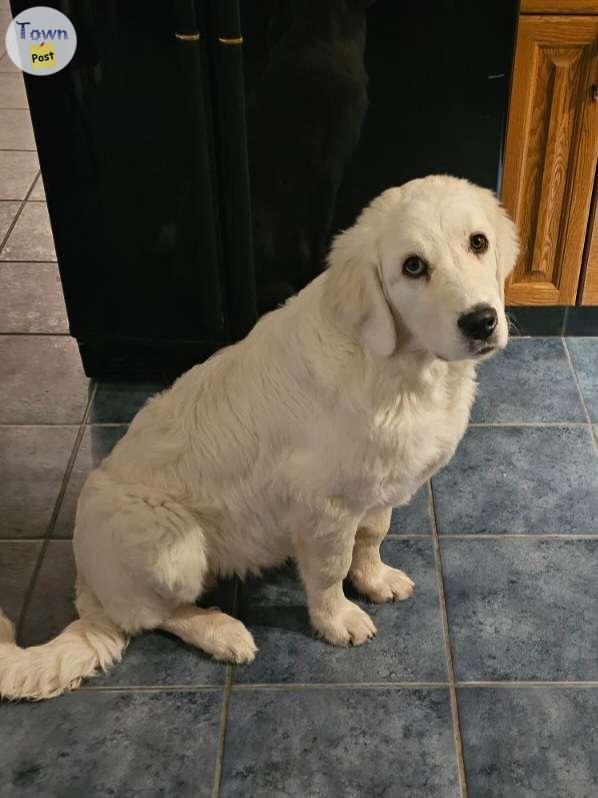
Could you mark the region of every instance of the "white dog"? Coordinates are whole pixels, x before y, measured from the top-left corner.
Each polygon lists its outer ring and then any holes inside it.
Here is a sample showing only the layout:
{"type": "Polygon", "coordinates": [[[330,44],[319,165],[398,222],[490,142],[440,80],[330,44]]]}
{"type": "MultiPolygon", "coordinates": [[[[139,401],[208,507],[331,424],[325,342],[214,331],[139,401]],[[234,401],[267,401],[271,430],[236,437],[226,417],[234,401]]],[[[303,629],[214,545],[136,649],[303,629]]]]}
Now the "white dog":
{"type": "Polygon", "coordinates": [[[377,632],[369,615],[344,596],[343,579],[348,576],[359,592],[375,602],[409,598],[415,585],[403,572],[385,565],[378,554],[394,506],[406,503],[420,485],[449,460],[465,431],[474,395],[476,363],[508,342],[502,286],[518,255],[515,228],[491,192],[450,176],[433,176],[387,190],[364,210],[354,226],[334,239],[327,270],[281,308],[262,318],[246,339],[192,369],[140,411],[111,455],[89,476],[78,504],[74,544],[78,574],[76,602],[80,617],[50,643],[22,650],[15,644],[12,624],[0,613],[0,695],[11,698],[47,698],[79,685],[82,679],[120,659],[129,636],[159,627],[219,658],[240,664],[253,660],[257,648],[244,624],[214,608],[202,610],[194,602],[217,577],[255,573],[294,557],[304,583],[311,622],[318,633],[334,645],[363,644],[377,632]]]}

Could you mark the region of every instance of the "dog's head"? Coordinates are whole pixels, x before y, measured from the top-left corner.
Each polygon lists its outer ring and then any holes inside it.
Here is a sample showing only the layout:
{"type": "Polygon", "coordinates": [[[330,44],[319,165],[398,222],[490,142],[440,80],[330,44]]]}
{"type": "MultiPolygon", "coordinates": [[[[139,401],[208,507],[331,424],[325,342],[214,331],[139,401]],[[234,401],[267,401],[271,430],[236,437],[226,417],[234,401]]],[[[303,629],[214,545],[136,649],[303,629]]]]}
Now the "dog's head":
{"type": "Polygon", "coordinates": [[[327,302],[341,325],[352,333],[371,354],[384,357],[393,353],[401,334],[411,337],[416,346],[444,360],[480,359],[507,345],[508,326],[504,310],[504,282],[514,266],[519,251],[515,226],[492,193],[465,180],[447,176],[429,176],[383,192],[364,210],[353,227],[336,237],[330,252],[325,294],[327,302]]]}

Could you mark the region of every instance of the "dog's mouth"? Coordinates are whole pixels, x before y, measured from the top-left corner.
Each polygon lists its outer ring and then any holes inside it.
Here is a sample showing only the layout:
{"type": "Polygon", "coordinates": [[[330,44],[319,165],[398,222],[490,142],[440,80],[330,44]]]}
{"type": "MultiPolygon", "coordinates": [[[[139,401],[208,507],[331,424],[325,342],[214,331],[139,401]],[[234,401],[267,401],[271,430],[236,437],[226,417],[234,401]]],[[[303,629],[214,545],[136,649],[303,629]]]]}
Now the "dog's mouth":
{"type": "MultiPolygon", "coordinates": [[[[495,344],[486,344],[478,348],[470,347],[468,355],[463,355],[458,359],[469,358],[478,359],[491,354],[499,350],[499,347],[495,344]]],[[[438,359],[445,362],[449,362],[454,358],[447,357],[434,352],[434,356],[438,359]]]]}

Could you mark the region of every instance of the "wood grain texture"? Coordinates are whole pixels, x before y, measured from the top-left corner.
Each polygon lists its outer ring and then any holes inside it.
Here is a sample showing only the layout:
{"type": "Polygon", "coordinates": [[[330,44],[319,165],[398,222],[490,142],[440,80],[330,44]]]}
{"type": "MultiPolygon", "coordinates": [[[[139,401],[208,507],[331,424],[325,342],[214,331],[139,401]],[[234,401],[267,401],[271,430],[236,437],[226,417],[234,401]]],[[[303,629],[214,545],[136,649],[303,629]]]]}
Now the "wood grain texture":
{"type": "Polygon", "coordinates": [[[586,243],[583,285],[581,287],[581,304],[586,305],[598,305],[598,174],[595,183],[594,194],[590,218],[590,222],[588,226],[588,237],[586,243]]]}
{"type": "Polygon", "coordinates": [[[583,14],[587,15],[598,14],[598,0],[521,0],[520,9],[520,13],[543,14],[583,14]]]}
{"type": "Polygon", "coordinates": [[[503,183],[503,201],[518,225],[522,242],[521,256],[507,287],[507,301],[512,304],[575,304],[598,152],[598,103],[592,101],[591,84],[598,81],[598,16],[520,16],[519,23],[508,126],[503,183]]]}

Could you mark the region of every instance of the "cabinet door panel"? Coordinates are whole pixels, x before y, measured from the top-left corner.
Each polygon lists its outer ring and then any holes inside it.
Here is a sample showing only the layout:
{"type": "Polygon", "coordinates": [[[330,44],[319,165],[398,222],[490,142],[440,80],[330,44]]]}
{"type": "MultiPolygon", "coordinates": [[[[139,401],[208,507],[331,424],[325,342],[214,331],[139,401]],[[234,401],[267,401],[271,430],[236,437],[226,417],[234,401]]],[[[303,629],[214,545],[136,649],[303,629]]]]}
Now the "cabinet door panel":
{"type": "MultiPolygon", "coordinates": [[[[227,341],[225,322],[225,287],[221,260],[217,187],[210,154],[211,126],[206,111],[209,82],[202,58],[203,42],[176,38],[180,22],[180,3],[121,3],[114,0],[70,4],[66,10],[78,33],[77,55],[65,69],[47,79],[25,76],[29,100],[72,334],[80,341],[227,341]]],[[[32,4],[26,0],[12,0],[15,15],[32,4]]]]}
{"type": "Polygon", "coordinates": [[[590,220],[588,227],[588,237],[586,242],[585,263],[585,273],[583,282],[580,293],[581,304],[586,305],[598,305],[598,175],[595,182],[594,195],[590,220]]]}
{"type": "Polygon", "coordinates": [[[508,287],[508,301],[513,304],[575,304],[598,150],[598,103],[592,101],[591,83],[596,80],[598,17],[555,17],[525,16],[520,18],[513,79],[503,187],[503,200],[519,226],[522,242],[521,255],[508,287]]]}

